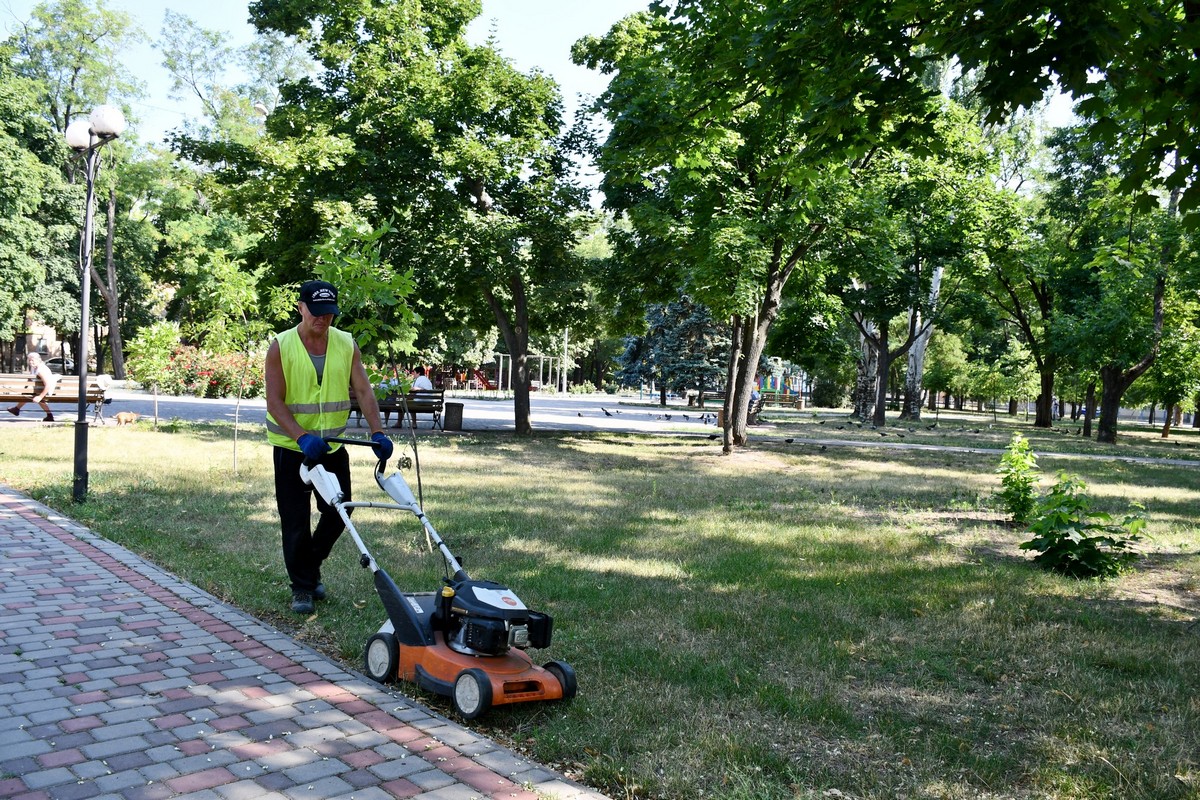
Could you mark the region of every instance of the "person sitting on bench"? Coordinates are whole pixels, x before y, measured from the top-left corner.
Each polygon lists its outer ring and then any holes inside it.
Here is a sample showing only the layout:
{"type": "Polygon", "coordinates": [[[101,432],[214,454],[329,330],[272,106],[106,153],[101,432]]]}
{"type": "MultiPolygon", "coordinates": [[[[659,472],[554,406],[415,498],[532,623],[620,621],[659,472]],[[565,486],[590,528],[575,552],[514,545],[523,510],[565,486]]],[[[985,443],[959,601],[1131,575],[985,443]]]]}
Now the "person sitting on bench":
{"type": "Polygon", "coordinates": [[[54,422],[54,417],[45,398],[52,390],[57,379],[43,361],[39,353],[35,352],[30,352],[27,357],[30,376],[40,383],[40,391],[32,396],[30,400],[24,400],[9,408],[8,412],[15,416],[20,415],[22,407],[30,402],[37,403],[45,412],[44,422],[54,422]]]}
{"type": "Polygon", "coordinates": [[[430,379],[427,377],[425,368],[422,366],[416,366],[414,373],[415,376],[412,385],[413,390],[433,391],[434,387],[430,379]]]}

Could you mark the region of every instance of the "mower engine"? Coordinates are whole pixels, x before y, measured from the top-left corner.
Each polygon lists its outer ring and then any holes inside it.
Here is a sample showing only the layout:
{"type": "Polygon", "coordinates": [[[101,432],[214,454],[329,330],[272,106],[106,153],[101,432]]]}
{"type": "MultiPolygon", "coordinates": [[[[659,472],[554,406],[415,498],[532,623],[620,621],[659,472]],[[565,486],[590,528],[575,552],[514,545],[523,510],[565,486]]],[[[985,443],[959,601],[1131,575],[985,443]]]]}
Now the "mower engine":
{"type": "Polygon", "coordinates": [[[551,642],[553,623],[551,615],[529,610],[510,589],[498,583],[466,579],[458,581],[447,581],[441,592],[437,624],[439,624],[448,645],[456,651],[467,655],[490,656],[502,655],[512,648],[520,649],[548,647],[551,642]]]}

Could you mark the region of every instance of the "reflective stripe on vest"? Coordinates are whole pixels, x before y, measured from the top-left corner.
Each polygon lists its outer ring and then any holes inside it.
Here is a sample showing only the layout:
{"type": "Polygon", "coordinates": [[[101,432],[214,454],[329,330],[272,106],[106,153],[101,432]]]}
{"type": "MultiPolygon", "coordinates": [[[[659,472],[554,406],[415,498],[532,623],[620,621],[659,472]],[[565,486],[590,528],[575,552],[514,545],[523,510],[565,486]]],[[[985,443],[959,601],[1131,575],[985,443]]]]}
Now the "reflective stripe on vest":
{"type": "MultiPolygon", "coordinates": [[[[330,327],[323,377],[319,383],[311,357],[299,336],[297,329],[293,328],[278,335],[279,351],[286,384],[285,404],[300,426],[313,435],[323,438],[343,435],[351,407],[349,392],[354,349],[353,340],[349,333],[330,327]]],[[[299,452],[299,444],[285,433],[279,424],[268,414],[266,424],[269,443],[299,452]]],[[[334,442],[332,449],[338,449],[341,445],[334,442]]]]}

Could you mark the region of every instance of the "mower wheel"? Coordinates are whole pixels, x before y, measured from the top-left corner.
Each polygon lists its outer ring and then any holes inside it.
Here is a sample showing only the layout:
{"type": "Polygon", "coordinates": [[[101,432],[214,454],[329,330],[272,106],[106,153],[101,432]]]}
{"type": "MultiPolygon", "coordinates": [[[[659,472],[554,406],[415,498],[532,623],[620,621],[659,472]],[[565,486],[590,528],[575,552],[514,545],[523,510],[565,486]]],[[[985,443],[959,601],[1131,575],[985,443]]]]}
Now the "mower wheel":
{"type": "Polygon", "coordinates": [[[567,663],[560,661],[552,661],[545,664],[543,668],[552,674],[560,684],[562,688],[562,699],[567,700],[574,698],[577,692],[577,683],[575,671],[567,663]]]}
{"type": "Polygon", "coordinates": [[[474,719],[485,713],[492,706],[492,687],[489,677],[482,669],[472,668],[460,672],[454,683],[452,700],[456,712],[465,719],[474,719]]]}
{"type": "Polygon", "coordinates": [[[399,655],[398,648],[398,642],[394,634],[385,632],[379,632],[369,637],[364,650],[364,664],[366,674],[375,681],[382,683],[392,682],[397,676],[399,655]]]}

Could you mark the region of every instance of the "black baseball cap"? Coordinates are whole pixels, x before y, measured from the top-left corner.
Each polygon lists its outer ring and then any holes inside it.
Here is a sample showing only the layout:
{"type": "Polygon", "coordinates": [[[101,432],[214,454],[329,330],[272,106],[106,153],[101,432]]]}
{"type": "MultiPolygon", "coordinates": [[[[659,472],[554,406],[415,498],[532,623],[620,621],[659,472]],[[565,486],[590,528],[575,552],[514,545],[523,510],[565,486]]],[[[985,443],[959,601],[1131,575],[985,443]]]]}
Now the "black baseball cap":
{"type": "Polygon", "coordinates": [[[338,291],[333,285],[327,282],[318,280],[311,280],[302,285],[300,291],[300,301],[306,304],[310,312],[315,316],[320,316],[330,314],[336,315],[340,313],[337,305],[338,291]]]}

